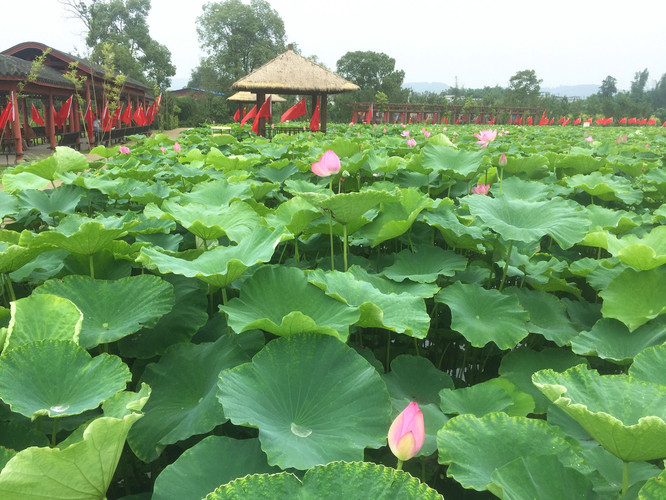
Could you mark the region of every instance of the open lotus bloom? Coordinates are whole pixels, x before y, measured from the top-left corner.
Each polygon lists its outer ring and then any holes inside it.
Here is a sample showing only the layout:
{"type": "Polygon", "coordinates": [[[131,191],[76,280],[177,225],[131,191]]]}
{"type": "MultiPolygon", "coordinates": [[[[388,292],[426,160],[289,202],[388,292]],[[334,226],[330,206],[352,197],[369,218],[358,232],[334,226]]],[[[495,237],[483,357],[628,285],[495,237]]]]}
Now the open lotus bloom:
{"type": "Polygon", "coordinates": [[[476,194],[478,194],[487,195],[489,191],[490,185],[488,184],[479,184],[471,189],[471,193],[476,194]]]}
{"type": "Polygon", "coordinates": [[[406,461],[416,455],[423,445],[425,437],[424,419],[421,411],[417,403],[412,401],[398,416],[394,421],[391,426],[388,433],[388,443],[391,450],[396,457],[401,461],[406,461]]]}
{"type": "Polygon", "coordinates": [[[340,160],[336,153],[328,149],[322,156],[318,162],[312,164],[312,172],[321,177],[326,177],[338,173],[341,167],[340,160]]]}
{"type": "Polygon", "coordinates": [[[122,146],[120,147],[119,148],[119,153],[126,154],[130,153],[130,148],[126,146],[122,146]]]}
{"type": "Polygon", "coordinates": [[[408,146],[413,147],[417,145],[417,143],[415,139],[411,138],[406,141],[408,146]]]}
{"type": "Polygon", "coordinates": [[[483,148],[487,147],[490,142],[494,141],[497,135],[497,129],[492,130],[488,129],[489,130],[482,130],[478,133],[472,135],[479,140],[475,143],[478,144],[483,148]]]}

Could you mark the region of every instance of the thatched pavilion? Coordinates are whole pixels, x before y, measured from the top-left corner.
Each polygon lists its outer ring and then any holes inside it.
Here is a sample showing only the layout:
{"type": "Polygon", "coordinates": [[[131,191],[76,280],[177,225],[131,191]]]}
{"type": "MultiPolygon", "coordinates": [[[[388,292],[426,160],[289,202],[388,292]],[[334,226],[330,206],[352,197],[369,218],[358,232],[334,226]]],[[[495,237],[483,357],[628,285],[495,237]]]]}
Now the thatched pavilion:
{"type": "MultiPolygon", "coordinates": [[[[326,133],[327,113],[327,95],[360,90],[360,87],[295,52],[290,44],[288,50],[234,83],[231,88],[236,91],[249,91],[257,94],[257,109],[261,106],[266,98],[266,94],[274,93],[294,95],[311,95],[311,109],[314,110],[318,96],[321,96],[320,119],[322,132],[326,133]]],[[[259,125],[259,135],[265,135],[265,119],[261,117],[259,125]]]]}

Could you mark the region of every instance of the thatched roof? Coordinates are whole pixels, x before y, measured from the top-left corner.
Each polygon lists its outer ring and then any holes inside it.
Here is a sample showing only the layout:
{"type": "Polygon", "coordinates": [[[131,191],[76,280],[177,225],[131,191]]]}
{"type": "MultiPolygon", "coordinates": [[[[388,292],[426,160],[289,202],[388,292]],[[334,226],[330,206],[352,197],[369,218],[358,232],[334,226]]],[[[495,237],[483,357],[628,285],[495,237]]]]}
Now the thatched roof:
{"type": "Polygon", "coordinates": [[[277,92],[285,94],[293,94],[338,93],[361,90],[359,86],[345,79],[295,52],[290,46],[288,50],[239,80],[232,85],[231,90],[259,92],[277,92]]]}
{"type": "MultiPolygon", "coordinates": [[[[257,94],[246,91],[240,91],[227,98],[227,100],[231,101],[248,102],[257,102],[257,94]]],[[[286,102],[286,99],[276,94],[270,94],[273,102],[286,102]]],[[[269,97],[266,95],[266,99],[269,97]]]]}

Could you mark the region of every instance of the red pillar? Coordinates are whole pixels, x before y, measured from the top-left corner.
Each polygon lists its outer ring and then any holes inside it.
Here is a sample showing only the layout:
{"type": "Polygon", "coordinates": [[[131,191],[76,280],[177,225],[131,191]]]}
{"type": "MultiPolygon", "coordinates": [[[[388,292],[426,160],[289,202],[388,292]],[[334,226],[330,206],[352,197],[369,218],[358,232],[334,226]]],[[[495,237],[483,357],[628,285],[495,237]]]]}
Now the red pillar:
{"type": "Polygon", "coordinates": [[[327,94],[325,93],[321,95],[320,120],[321,126],[320,130],[325,134],[327,131],[327,94]]]}
{"type": "Polygon", "coordinates": [[[20,115],[18,109],[18,104],[15,92],[11,94],[14,118],[12,125],[13,136],[15,139],[15,144],[17,157],[23,154],[23,148],[21,132],[20,119],[20,115]]]}
{"type": "Polygon", "coordinates": [[[55,126],[53,108],[53,95],[49,92],[48,106],[45,114],[46,122],[46,132],[49,139],[50,147],[55,150],[56,145],[55,130],[55,126]]]}

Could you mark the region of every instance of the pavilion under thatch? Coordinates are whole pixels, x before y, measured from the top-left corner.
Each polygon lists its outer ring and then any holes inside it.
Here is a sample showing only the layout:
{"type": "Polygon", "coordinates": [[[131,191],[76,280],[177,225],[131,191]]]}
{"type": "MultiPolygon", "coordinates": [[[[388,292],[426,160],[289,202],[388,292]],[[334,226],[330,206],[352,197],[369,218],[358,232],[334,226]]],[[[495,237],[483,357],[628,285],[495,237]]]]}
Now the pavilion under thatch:
{"type": "MultiPolygon", "coordinates": [[[[311,109],[315,108],[318,96],[321,96],[320,112],[321,132],[326,132],[327,110],[327,95],[360,90],[359,86],[341,77],[333,72],[295,52],[290,44],[288,50],[234,83],[231,88],[236,91],[247,91],[256,93],[258,110],[266,99],[267,94],[275,93],[293,95],[311,95],[311,109]]],[[[265,135],[265,119],[260,117],[259,130],[259,135],[265,135]]]]}

